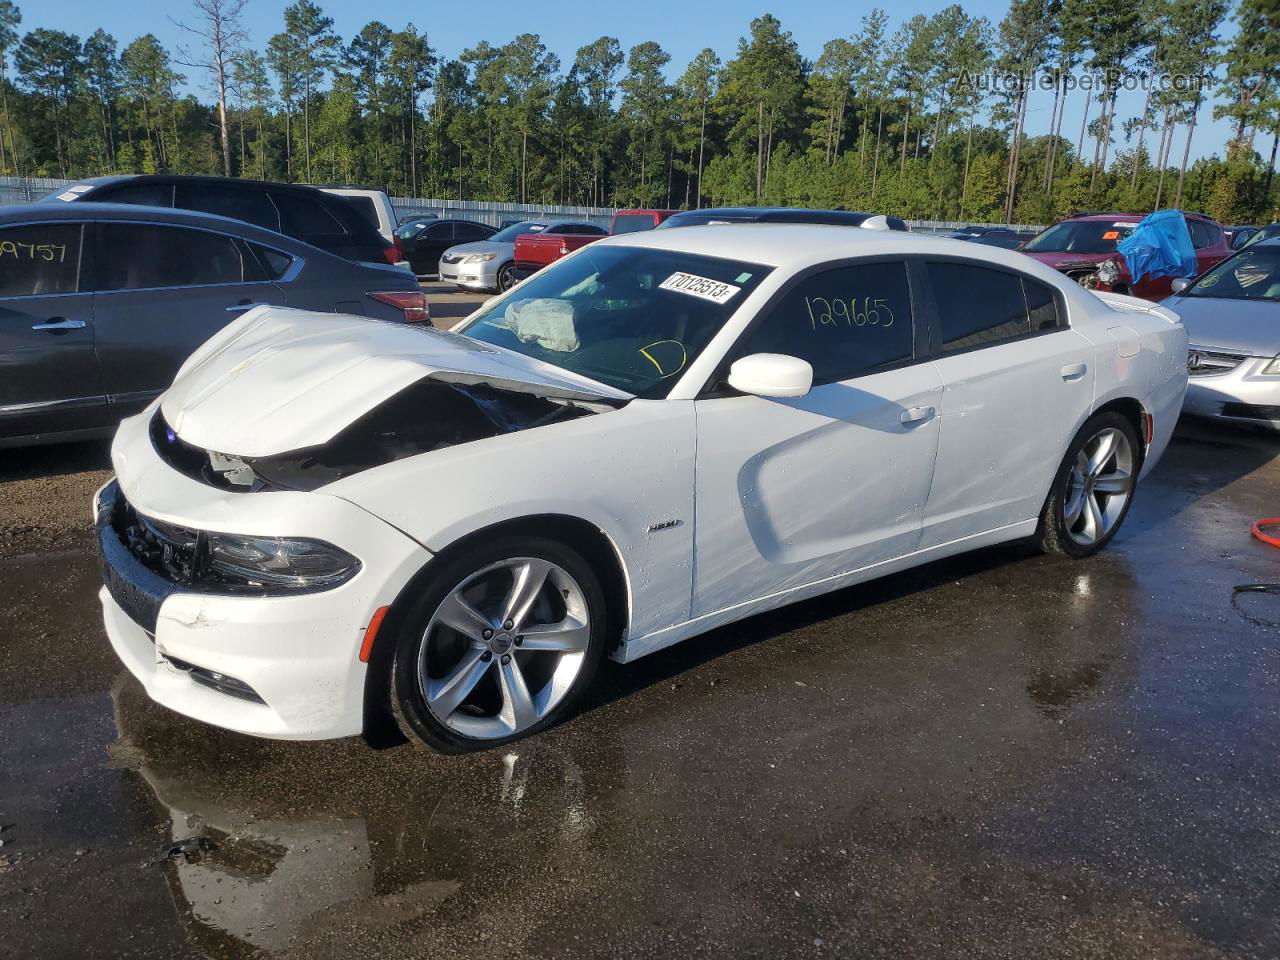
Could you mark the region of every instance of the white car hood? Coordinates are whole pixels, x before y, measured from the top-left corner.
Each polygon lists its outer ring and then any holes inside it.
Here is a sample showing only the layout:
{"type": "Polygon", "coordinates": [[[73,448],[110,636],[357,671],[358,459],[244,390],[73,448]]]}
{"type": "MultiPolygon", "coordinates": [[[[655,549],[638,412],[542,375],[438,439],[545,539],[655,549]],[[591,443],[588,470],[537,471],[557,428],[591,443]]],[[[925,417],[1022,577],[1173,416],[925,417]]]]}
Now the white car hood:
{"type": "Polygon", "coordinates": [[[626,401],[632,395],[530,358],[440,330],[355,317],[260,306],[224,329],[191,355],[160,402],[164,418],[179,437],[198,447],[240,457],[263,457],[323,444],[371,409],[426,376],[446,382],[487,385],[546,397],[592,401],[626,401]]]}

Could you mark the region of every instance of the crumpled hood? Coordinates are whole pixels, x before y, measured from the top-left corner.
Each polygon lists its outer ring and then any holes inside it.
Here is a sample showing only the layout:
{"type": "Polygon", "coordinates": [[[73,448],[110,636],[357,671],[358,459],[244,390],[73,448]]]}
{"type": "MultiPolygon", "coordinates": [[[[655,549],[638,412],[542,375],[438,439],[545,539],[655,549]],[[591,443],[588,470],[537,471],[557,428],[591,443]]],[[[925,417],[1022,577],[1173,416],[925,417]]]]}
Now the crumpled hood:
{"type": "Polygon", "coordinates": [[[1191,343],[1200,347],[1259,357],[1272,357],[1280,353],[1280,304],[1267,300],[1248,300],[1197,296],[1181,297],[1174,295],[1161,304],[1176,311],[1182,318],[1191,343]]]}
{"type": "Polygon", "coordinates": [[[183,441],[212,451],[243,457],[269,456],[325,443],[356,419],[415,382],[428,377],[446,382],[488,385],[546,397],[608,402],[627,401],[631,395],[553,366],[441,330],[347,316],[265,306],[254,309],[210,339],[188,359],[160,403],[165,420],[183,441]]]}

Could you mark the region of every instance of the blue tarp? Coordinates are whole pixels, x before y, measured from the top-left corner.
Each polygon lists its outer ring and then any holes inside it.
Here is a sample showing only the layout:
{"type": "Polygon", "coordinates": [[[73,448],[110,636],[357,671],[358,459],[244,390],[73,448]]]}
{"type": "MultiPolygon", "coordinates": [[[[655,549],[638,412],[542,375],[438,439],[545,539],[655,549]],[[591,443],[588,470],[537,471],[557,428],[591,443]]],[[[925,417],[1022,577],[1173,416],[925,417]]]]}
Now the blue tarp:
{"type": "Polygon", "coordinates": [[[1183,213],[1175,208],[1155,212],[1145,217],[1117,247],[1118,252],[1123,256],[1131,278],[1135,284],[1145,278],[1172,277],[1192,277],[1198,273],[1197,260],[1183,213]]]}

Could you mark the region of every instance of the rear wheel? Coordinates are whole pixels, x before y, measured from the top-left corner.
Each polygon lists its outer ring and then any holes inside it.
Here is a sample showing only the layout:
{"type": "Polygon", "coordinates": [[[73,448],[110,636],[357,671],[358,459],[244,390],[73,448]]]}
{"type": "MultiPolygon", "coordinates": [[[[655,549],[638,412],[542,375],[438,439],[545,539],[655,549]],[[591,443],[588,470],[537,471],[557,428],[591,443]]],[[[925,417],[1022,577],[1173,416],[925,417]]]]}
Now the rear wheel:
{"type": "Polygon", "coordinates": [[[1115,536],[1128,513],[1141,463],[1140,447],[1133,425],[1123,415],[1107,412],[1091,418],[1078,433],[1061,465],[1041,515],[1037,536],[1038,543],[1045,551],[1083,557],[1098,552],[1115,536]]]}
{"type": "Polygon", "coordinates": [[[499,292],[505,292],[517,283],[516,282],[514,262],[509,262],[502,265],[499,270],[497,282],[499,292]]]}
{"type": "Polygon", "coordinates": [[[398,638],[392,680],[393,710],[404,734],[442,752],[457,753],[484,749],[522,738],[555,723],[590,680],[605,650],[606,603],[600,582],[586,561],[575,551],[555,541],[531,537],[512,537],[468,548],[445,562],[432,578],[430,586],[408,612],[398,638]]]}

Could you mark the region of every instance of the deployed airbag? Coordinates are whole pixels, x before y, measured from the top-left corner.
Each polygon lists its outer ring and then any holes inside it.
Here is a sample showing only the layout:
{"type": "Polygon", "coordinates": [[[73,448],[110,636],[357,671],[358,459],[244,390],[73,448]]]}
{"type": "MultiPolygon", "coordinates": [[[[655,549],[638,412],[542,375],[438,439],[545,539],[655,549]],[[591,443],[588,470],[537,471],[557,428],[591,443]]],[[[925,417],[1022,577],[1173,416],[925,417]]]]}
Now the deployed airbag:
{"type": "Polygon", "coordinates": [[[1169,209],[1157,211],[1145,217],[1117,247],[1118,252],[1123,256],[1130,276],[1135,283],[1150,278],[1195,276],[1198,272],[1197,260],[1184,215],[1180,210],[1169,209]]]}
{"type": "Polygon", "coordinates": [[[505,322],[522,343],[536,342],[542,348],[557,352],[571,352],[579,349],[580,343],[576,329],[572,304],[566,300],[554,298],[537,298],[508,305],[504,315],[505,322]]]}

